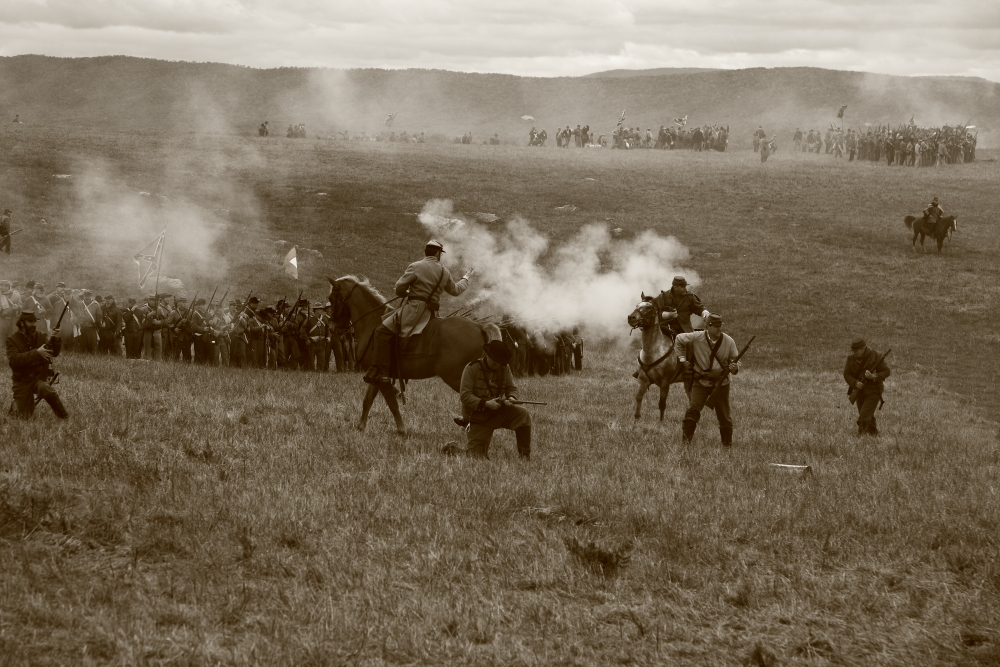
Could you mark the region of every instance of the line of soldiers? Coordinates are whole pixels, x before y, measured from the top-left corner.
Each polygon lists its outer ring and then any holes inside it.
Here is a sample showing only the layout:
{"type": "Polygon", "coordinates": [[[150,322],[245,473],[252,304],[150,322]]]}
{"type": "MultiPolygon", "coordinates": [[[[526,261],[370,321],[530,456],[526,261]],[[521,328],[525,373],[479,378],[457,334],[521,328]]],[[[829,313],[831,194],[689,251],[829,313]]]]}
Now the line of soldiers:
{"type": "Polygon", "coordinates": [[[710,150],[725,151],[728,144],[728,128],[717,125],[706,125],[689,128],[685,126],[669,127],[661,125],[654,138],[651,127],[643,133],[639,127],[632,128],[619,126],[612,133],[612,147],[624,149],[647,148],[667,150],[684,149],[696,151],[710,150]]]}
{"type": "Polygon", "coordinates": [[[892,128],[884,126],[862,132],[849,128],[844,132],[839,128],[831,127],[824,133],[810,129],[806,136],[797,128],[792,140],[796,151],[832,154],[836,157],[848,156],[848,161],[856,160],[874,162],[885,160],[888,165],[905,166],[937,167],[947,164],[961,164],[974,161],[977,136],[969,133],[967,127],[962,125],[928,128],[918,127],[912,123],[904,127],[892,128]]]}
{"type": "Polygon", "coordinates": [[[548,327],[514,321],[509,315],[504,315],[499,325],[503,338],[503,342],[510,352],[510,366],[514,377],[557,375],[569,374],[573,370],[582,371],[583,340],[577,327],[554,330],[548,327]]]}
{"type": "Polygon", "coordinates": [[[329,303],[312,303],[306,298],[293,303],[282,300],[271,306],[260,308],[260,298],[251,295],[244,304],[237,300],[210,304],[200,297],[188,304],[187,297],[149,294],[142,304],[131,298],[121,307],[113,295],[95,296],[91,290],[71,290],[61,282],[52,293],[47,293],[43,284],[29,281],[21,293],[18,282],[0,281],[0,339],[13,334],[18,316],[28,303],[36,316],[36,328],[40,335],[48,336],[58,316],[66,309],[62,325],[62,349],[89,354],[102,354],[154,361],[179,361],[211,365],[347,372],[355,369],[356,343],[349,321],[334,322],[329,303]]]}

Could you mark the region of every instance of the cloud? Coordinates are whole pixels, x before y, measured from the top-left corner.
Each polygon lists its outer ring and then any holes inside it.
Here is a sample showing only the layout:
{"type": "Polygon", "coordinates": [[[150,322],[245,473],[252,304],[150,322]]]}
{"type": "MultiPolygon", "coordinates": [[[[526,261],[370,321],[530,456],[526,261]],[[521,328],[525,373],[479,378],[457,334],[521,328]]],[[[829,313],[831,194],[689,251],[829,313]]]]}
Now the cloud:
{"type": "Polygon", "coordinates": [[[431,68],[541,76],[574,76],[604,69],[676,66],[731,68],[807,65],[893,74],[970,75],[1000,80],[1000,3],[885,0],[881,2],[810,0],[722,0],[712,3],[647,0],[580,0],[485,2],[375,0],[359,3],[329,3],[313,0],[127,0],[23,0],[0,7],[0,54],[42,53],[59,56],[130,55],[177,60],[216,61],[264,68],[287,66],[431,68]]]}

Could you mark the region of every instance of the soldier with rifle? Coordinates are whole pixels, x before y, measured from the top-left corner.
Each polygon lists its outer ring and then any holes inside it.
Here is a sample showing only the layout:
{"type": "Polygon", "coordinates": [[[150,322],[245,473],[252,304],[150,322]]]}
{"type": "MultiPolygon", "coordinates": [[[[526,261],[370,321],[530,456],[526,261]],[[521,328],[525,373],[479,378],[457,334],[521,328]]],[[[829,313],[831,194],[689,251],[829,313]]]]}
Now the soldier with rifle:
{"type": "Polygon", "coordinates": [[[502,341],[494,340],[484,344],[484,353],[481,358],[468,364],[463,373],[460,388],[460,398],[462,409],[462,424],[467,424],[467,447],[461,450],[456,443],[449,443],[443,450],[445,454],[487,459],[494,429],[503,428],[514,430],[519,457],[525,460],[530,459],[531,443],[531,423],[530,414],[517,399],[517,390],[509,365],[511,353],[502,341]]]}
{"type": "Polygon", "coordinates": [[[59,419],[66,419],[68,414],[58,395],[51,387],[58,375],[53,373],[51,366],[52,359],[58,355],[61,349],[61,342],[59,326],[66,311],[65,305],[50,338],[36,331],[36,315],[33,302],[28,301],[16,322],[17,331],[5,339],[6,354],[12,371],[12,387],[14,403],[11,409],[14,415],[23,419],[31,418],[37,401],[45,400],[59,419]]]}
{"type": "Polygon", "coordinates": [[[706,319],[707,328],[703,331],[679,334],[674,341],[678,351],[678,361],[683,365],[688,382],[689,407],[685,414],[682,426],[683,444],[691,443],[704,407],[714,408],[719,424],[720,435],[723,446],[732,446],[733,428],[729,401],[730,385],[729,375],[738,373],[740,368],[739,362],[749,345],[740,353],[733,339],[722,331],[723,320],[720,315],[712,313],[706,319]]]}
{"type": "Polygon", "coordinates": [[[142,322],[143,334],[142,354],[145,359],[149,360],[162,361],[163,357],[163,340],[161,331],[166,321],[167,313],[165,308],[161,306],[158,294],[149,294],[146,299],[146,304],[140,312],[140,318],[142,322]]]}
{"type": "Polygon", "coordinates": [[[851,353],[846,360],[843,376],[848,385],[849,401],[857,406],[859,414],[857,422],[859,436],[868,435],[877,436],[878,432],[876,423],[875,412],[885,402],[882,398],[885,378],[889,377],[891,372],[884,360],[891,350],[887,350],[883,355],[877,355],[875,351],[869,348],[863,338],[858,338],[851,344],[851,353]]]}
{"type": "Polygon", "coordinates": [[[4,250],[9,255],[11,252],[11,237],[15,234],[23,231],[23,228],[11,231],[10,226],[10,217],[12,213],[10,209],[5,209],[4,214],[0,218],[0,250],[4,250]]]}

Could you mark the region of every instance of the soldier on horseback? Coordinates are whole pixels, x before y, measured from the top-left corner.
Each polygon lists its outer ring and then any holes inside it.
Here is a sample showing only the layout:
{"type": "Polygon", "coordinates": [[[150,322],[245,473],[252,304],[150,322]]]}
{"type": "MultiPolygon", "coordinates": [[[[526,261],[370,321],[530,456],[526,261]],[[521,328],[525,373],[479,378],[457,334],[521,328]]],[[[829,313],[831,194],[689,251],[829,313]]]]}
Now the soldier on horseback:
{"type": "Polygon", "coordinates": [[[670,291],[662,291],[653,301],[661,315],[661,321],[666,322],[662,326],[664,332],[672,336],[685,332],[690,332],[694,330],[691,321],[691,314],[699,315],[703,318],[707,318],[709,313],[698,296],[687,289],[687,280],[682,276],[675,276],[670,291]]]}
{"type": "Polygon", "coordinates": [[[375,385],[389,382],[392,346],[395,338],[400,335],[404,339],[423,331],[431,317],[436,316],[439,306],[439,300],[442,290],[453,296],[459,296],[466,290],[474,270],[470,268],[460,281],[454,281],[449,270],[440,263],[443,246],[435,240],[429,240],[425,247],[425,257],[421,260],[410,264],[395,285],[396,296],[403,299],[402,305],[386,317],[374,332],[373,361],[364,378],[365,382],[375,385]]]}
{"type": "Polygon", "coordinates": [[[944,211],[940,208],[937,197],[934,197],[930,205],[923,210],[923,216],[924,222],[931,222],[935,225],[940,218],[944,216],[944,211]]]}

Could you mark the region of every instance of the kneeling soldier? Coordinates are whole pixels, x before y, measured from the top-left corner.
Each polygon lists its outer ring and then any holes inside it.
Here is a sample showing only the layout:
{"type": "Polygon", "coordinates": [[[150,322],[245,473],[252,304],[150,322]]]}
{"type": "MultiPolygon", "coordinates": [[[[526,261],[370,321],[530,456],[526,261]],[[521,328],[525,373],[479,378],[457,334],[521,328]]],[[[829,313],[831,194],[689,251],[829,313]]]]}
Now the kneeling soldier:
{"type": "Polygon", "coordinates": [[[484,355],[479,359],[468,364],[463,373],[460,388],[460,397],[464,422],[468,422],[467,449],[460,450],[451,445],[445,447],[445,454],[463,454],[476,458],[487,458],[494,430],[501,428],[512,429],[515,433],[518,453],[522,459],[530,459],[531,439],[531,421],[529,412],[524,408],[509,402],[517,400],[517,391],[509,365],[511,354],[502,341],[494,340],[484,345],[484,355]]]}
{"type": "Polygon", "coordinates": [[[58,418],[64,419],[69,416],[58,395],[52,388],[49,382],[52,377],[51,360],[59,354],[61,347],[60,330],[54,329],[50,338],[36,331],[36,315],[30,301],[29,306],[25,308],[16,323],[17,332],[7,337],[5,342],[6,352],[12,372],[12,386],[14,402],[13,411],[18,418],[29,418],[34,413],[35,397],[47,401],[58,418]]]}
{"type": "Polygon", "coordinates": [[[729,399],[730,381],[727,375],[739,373],[739,351],[734,341],[729,335],[722,333],[722,316],[710,313],[706,319],[707,330],[680,334],[676,338],[679,360],[684,366],[686,373],[690,373],[693,378],[689,394],[689,407],[684,417],[682,431],[684,444],[689,444],[693,437],[703,409],[711,395],[718,421],[722,444],[727,447],[732,445],[733,424],[731,419],[729,399]]]}

